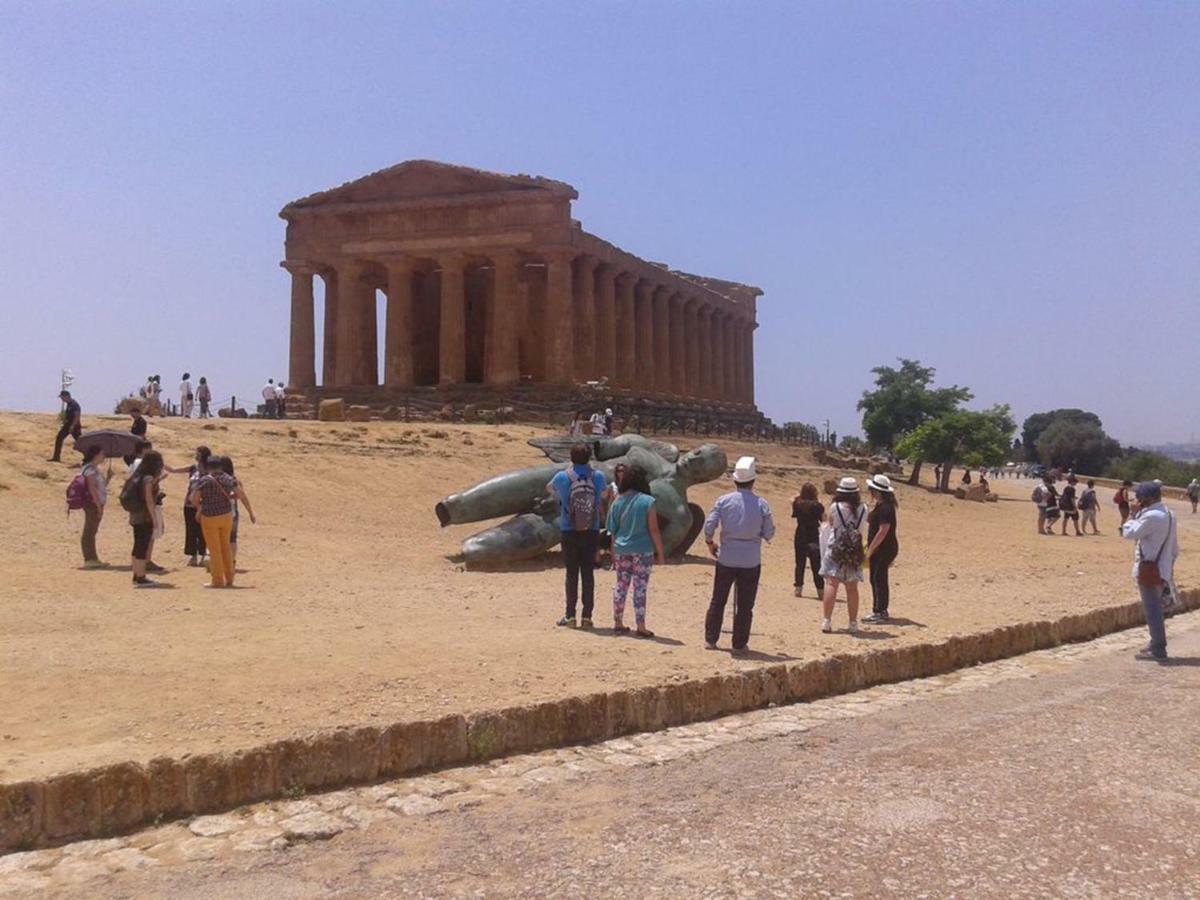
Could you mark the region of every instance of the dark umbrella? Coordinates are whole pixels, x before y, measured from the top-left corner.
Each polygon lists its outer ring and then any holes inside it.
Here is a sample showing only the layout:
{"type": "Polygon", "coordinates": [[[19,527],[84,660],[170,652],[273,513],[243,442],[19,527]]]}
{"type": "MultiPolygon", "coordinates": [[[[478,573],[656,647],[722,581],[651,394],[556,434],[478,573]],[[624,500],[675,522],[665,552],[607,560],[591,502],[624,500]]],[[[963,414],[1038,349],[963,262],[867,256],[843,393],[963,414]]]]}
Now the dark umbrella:
{"type": "Polygon", "coordinates": [[[122,457],[134,454],[136,445],[140,438],[128,432],[109,429],[88,432],[82,434],[75,440],[74,448],[82,454],[87,447],[98,446],[109,457],[122,457]]]}

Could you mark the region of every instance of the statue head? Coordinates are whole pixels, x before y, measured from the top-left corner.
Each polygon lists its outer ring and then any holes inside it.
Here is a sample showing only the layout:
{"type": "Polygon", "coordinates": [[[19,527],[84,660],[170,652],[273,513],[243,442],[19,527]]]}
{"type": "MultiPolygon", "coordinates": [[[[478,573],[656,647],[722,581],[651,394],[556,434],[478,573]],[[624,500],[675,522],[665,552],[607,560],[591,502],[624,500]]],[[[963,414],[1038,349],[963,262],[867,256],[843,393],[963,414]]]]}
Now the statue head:
{"type": "Polygon", "coordinates": [[[677,465],[678,476],[687,484],[692,485],[711,481],[723,476],[728,469],[726,454],[718,445],[706,443],[690,451],[679,459],[677,465]]]}

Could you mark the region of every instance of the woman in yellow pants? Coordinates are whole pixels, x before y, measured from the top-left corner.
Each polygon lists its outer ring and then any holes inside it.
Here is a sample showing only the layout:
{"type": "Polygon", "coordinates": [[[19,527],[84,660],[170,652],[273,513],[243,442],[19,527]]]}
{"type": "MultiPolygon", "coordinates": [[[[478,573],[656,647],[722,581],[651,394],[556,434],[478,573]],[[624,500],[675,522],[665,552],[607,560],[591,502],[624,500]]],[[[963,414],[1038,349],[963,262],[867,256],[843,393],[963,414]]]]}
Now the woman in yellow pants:
{"type": "Polygon", "coordinates": [[[235,574],[231,540],[233,521],[232,497],[237,488],[236,482],[222,471],[220,457],[209,457],[206,474],[196,482],[190,500],[197,513],[210,557],[211,588],[233,587],[235,574]]]}

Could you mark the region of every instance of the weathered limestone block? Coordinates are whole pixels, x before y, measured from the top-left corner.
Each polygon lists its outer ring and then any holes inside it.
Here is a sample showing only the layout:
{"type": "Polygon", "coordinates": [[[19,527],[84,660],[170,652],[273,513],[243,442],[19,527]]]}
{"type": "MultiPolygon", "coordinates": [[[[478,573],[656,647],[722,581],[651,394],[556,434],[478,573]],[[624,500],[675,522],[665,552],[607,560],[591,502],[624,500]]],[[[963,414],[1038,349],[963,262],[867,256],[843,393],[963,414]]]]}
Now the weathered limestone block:
{"type": "Polygon", "coordinates": [[[51,840],[99,835],[102,831],[102,821],[99,792],[91,772],[79,772],[58,775],[45,782],[44,791],[43,835],[51,840]]]}
{"type": "Polygon", "coordinates": [[[0,826],[0,853],[35,843],[43,828],[44,791],[42,785],[32,782],[0,784],[0,826]]]}
{"type": "Polygon", "coordinates": [[[188,757],[183,765],[189,811],[198,813],[222,810],[237,805],[238,799],[231,763],[232,758],[226,754],[214,753],[188,757]]]}
{"type": "Polygon", "coordinates": [[[985,486],[981,484],[971,484],[966,489],[966,499],[976,502],[984,502],[989,492],[985,486]]]}
{"type": "Polygon", "coordinates": [[[336,399],[324,399],[319,402],[317,413],[318,420],[323,421],[345,421],[346,416],[344,400],[338,398],[336,399]]]}
{"type": "Polygon", "coordinates": [[[146,770],[134,763],[128,762],[105,767],[98,772],[96,778],[102,826],[106,833],[128,830],[141,823],[144,818],[148,787],[146,770]]]}
{"type": "Polygon", "coordinates": [[[955,498],[961,500],[967,499],[967,493],[965,489],[961,487],[955,489],[954,494],[955,498]]]}
{"type": "Polygon", "coordinates": [[[515,420],[516,412],[514,407],[510,406],[498,407],[495,413],[495,420],[497,424],[509,423],[515,420]]]}
{"type": "Polygon", "coordinates": [[[372,415],[372,411],[369,406],[361,405],[351,405],[345,411],[345,417],[346,421],[357,422],[366,422],[371,420],[372,415]]]}
{"type": "Polygon", "coordinates": [[[400,421],[403,417],[403,410],[397,406],[391,405],[384,409],[382,413],[382,418],[386,421],[400,421]]]}

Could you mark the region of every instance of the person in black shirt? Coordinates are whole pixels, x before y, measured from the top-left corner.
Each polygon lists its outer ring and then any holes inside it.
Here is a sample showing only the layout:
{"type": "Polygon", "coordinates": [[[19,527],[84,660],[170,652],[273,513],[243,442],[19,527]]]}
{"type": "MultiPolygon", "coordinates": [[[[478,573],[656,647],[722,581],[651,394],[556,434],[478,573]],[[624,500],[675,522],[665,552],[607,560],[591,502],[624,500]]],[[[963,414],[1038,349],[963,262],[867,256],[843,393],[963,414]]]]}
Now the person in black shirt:
{"type": "Polygon", "coordinates": [[[1067,480],[1067,484],[1063,489],[1059,498],[1058,504],[1063,516],[1062,535],[1066,537],[1068,523],[1073,522],[1076,537],[1082,535],[1079,523],[1079,513],[1076,503],[1076,488],[1077,480],[1074,475],[1070,475],[1067,480]]]}
{"type": "Polygon", "coordinates": [[[888,476],[879,474],[868,480],[867,485],[875,504],[868,517],[868,546],[866,552],[869,568],[869,579],[873,596],[873,613],[863,620],[869,623],[884,623],[889,621],[890,588],[888,579],[890,567],[898,555],[897,525],[895,493],[888,476]]]}
{"type": "Polygon", "coordinates": [[[132,421],[130,433],[138,437],[145,437],[147,430],[148,424],[142,413],[142,409],[134,407],[131,411],[132,421]]]}
{"type": "Polygon", "coordinates": [[[798,597],[802,594],[806,562],[811,567],[818,600],[822,595],[825,579],[820,575],[821,556],[819,542],[819,530],[825,514],[825,508],[819,501],[816,486],[810,482],[803,485],[799,495],[793,498],[792,507],[792,517],[797,520],[794,542],[795,565],[794,576],[794,595],[798,597]]]}
{"type": "Polygon", "coordinates": [[[69,434],[78,440],[82,432],[81,425],[81,408],[79,403],[73,399],[69,391],[63,389],[58,396],[66,405],[62,420],[62,424],[56,436],[53,455],[49,461],[54,462],[60,462],[63,442],[69,434]]]}

